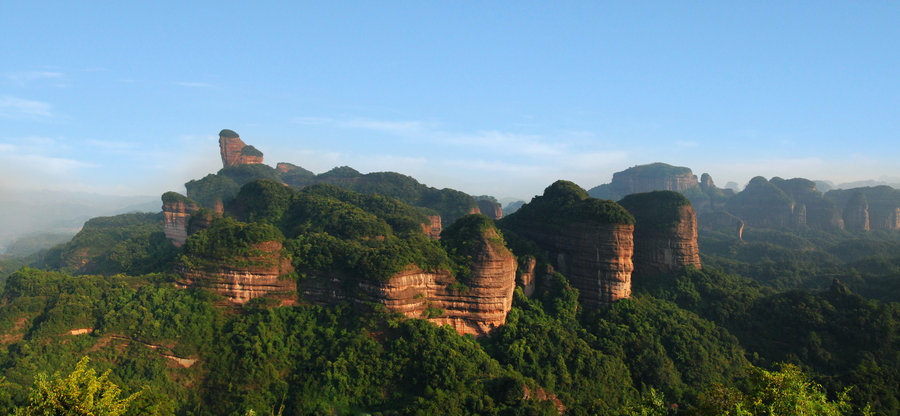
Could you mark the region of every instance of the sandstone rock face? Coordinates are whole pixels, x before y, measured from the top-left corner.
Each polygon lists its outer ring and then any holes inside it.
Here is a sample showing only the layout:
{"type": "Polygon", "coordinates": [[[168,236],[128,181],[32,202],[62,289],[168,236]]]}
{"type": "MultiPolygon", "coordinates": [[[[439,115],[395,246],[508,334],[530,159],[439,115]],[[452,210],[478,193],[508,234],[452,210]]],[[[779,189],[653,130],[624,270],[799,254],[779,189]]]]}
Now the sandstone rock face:
{"type": "Polygon", "coordinates": [[[427,236],[433,240],[439,240],[441,235],[442,227],[442,221],[440,215],[428,216],[429,224],[422,224],[423,231],[427,236]]]}
{"type": "Polygon", "coordinates": [[[579,289],[579,302],[587,307],[594,308],[631,296],[631,275],[634,268],[632,259],[634,247],[634,217],[621,206],[612,201],[590,198],[587,192],[572,182],[560,180],[545,189],[544,193],[523,206],[515,213],[501,220],[501,227],[533,242],[548,253],[556,270],[565,276],[571,286],[579,289]]]}
{"type": "Polygon", "coordinates": [[[164,223],[164,234],[177,248],[184,244],[188,236],[188,220],[192,214],[198,210],[199,206],[186,198],[171,198],[167,199],[164,195],[162,208],[164,223]]]}
{"type": "Polygon", "coordinates": [[[492,200],[486,199],[478,199],[477,202],[480,213],[485,215],[494,220],[500,220],[503,216],[503,211],[501,205],[497,202],[492,200]]]}
{"type": "Polygon", "coordinates": [[[231,130],[225,129],[219,133],[219,139],[220,153],[224,168],[246,164],[259,164],[263,162],[263,157],[262,153],[255,149],[246,145],[240,138],[237,133],[231,130]]]}
{"type": "Polygon", "coordinates": [[[762,228],[785,228],[791,226],[794,209],[794,202],[786,193],[762,177],[754,177],[742,192],[729,199],[726,205],[728,211],[742,219],[747,226],[762,228]]]}
{"type": "Polygon", "coordinates": [[[844,223],[847,230],[852,231],[870,231],[869,212],[869,207],[865,196],[862,192],[857,192],[849,200],[843,214],[844,223]]]}
{"type": "Polygon", "coordinates": [[[575,222],[561,227],[558,231],[547,228],[520,229],[519,234],[535,241],[538,245],[550,252],[555,258],[558,271],[567,277],[571,285],[579,290],[579,301],[585,305],[594,308],[612,303],[617,300],[631,297],[631,276],[634,269],[633,258],[634,243],[633,238],[634,226],[622,224],[600,224],[588,222],[575,222]]]}
{"type": "Polygon", "coordinates": [[[618,203],[624,207],[635,217],[634,241],[634,270],[633,279],[663,274],[676,274],[689,265],[701,268],[697,238],[698,234],[696,216],[688,200],[679,194],[667,191],[659,191],[648,193],[631,195],[618,203]]]}
{"type": "Polygon", "coordinates": [[[294,271],[288,260],[281,258],[282,243],[274,241],[259,243],[254,247],[263,253],[259,256],[249,259],[250,266],[239,266],[224,264],[218,266],[215,270],[203,269],[191,269],[182,265],[176,266],[176,271],[180,276],[177,285],[181,287],[204,287],[209,288],[221,294],[234,303],[242,304],[252,299],[266,295],[276,293],[284,294],[293,297],[296,292],[296,283],[291,279],[281,277],[294,271]]]}
{"type": "Polygon", "coordinates": [[[383,304],[389,309],[411,318],[423,318],[439,325],[449,324],[460,333],[481,336],[504,324],[511,305],[516,280],[516,259],[505,247],[492,245],[488,241],[490,236],[485,236],[482,247],[473,259],[470,276],[466,279],[465,286],[456,284],[456,280],[448,271],[427,272],[413,266],[383,282],[372,281],[350,276],[331,275],[315,276],[302,280],[299,285],[299,289],[305,299],[318,303],[330,304],[344,300],[375,302],[383,304]]]}
{"type": "Polygon", "coordinates": [[[878,229],[887,230],[900,230],[900,190],[895,189],[888,186],[875,186],[847,189],[832,190],[825,194],[825,198],[842,210],[842,216],[847,230],[858,231],[865,231],[878,229]]]}
{"type": "Polygon", "coordinates": [[[536,259],[532,256],[527,256],[522,262],[522,267],[520,267],[517,276],[517,280],[516,282],[517,286],[522,287],[525,295],[530,297],[534,294],[536,283],[535,285],[536,275],[535,276],[536,259]]]}
{"type": "Polygon", "coordinates": [[[614,174],[611,182],[591,189],[588,193],[595,198],[617,200],[634,193],[641,193],[659,190],[664,190],[680,192],[699,187],[700,183],[690,169],[686,167],[678,167],[662,163],[654,163],[646,165],[639,165],[614,174]]]}

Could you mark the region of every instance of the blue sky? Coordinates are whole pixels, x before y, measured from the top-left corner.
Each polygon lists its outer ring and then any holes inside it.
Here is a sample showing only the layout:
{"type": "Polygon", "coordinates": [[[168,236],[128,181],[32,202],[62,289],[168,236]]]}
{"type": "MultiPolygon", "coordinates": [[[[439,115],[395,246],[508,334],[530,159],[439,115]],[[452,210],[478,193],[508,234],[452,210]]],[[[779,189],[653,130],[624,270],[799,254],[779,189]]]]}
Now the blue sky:
{"type": "Polygon", "coordinates": [[[5,2],[0,6],[0,188],[66,189],[114,194],[159,194],[169,189],[184,192],[183,183],[220,169],[216,133],[227,127],[264,152],[266,163],[290,162],[319,173],[344,164],[363,172],[394,171],[410,175],[429,185],[500,197],[530,198],[556,179],[569,179],[586,188],[609,182],[613,173],[635,165],[660,161],[710,173],[720,187],[732,180],[742,185],[754,176],[804,177],[839,182],[900,177],[900,24],[900,2],[371,2],[5,2]]]}

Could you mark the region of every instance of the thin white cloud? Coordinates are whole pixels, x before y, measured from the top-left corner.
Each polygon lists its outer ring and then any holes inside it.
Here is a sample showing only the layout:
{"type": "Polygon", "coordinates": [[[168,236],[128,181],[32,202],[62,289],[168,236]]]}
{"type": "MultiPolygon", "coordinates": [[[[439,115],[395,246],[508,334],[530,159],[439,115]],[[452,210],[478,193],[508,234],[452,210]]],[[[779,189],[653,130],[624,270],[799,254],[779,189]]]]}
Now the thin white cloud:
{"type": "Polygon", "coordinates": [[[0,96],[0,117],[14,119],[45,119],[53,116],[52,107],[49,103],[41,101],[25,99],[7,95],[0,96]]]}
{"type": "Polygon", "coordinates": [[[84,141],[85,145],[105,151],[116,152],[123,152],[137,150],[139,149],[139,143],[103,140],[89,139],[84,141]]]}
{"type": "Polygon", "coordinates": [[[568,146],[563,142],[553,142],[542,136],[500,132],[502,131],[480,131],[473,134],[462,134],[444,133],[436,134],[436,138],[461,146],[498,150],[511,154],[519,154],[544,157],[563,154],[568,146]]]}
{"type": "Polygon", "coordinates": [[[64,74],[60,72],[50,71],[25,71],[23,72],[15,72],[5,73],[4,77],[21,87],[26,87],[30,82],[41,80],[59,80],[64,78],[64,74]]]}
{"type": "Polygon", "coordinates": [[[365,119],[354,119],[340,122],[340,126],[345,128],[362,129],[371,130],[400,135],[423,134],[431,134],[430,129],[434,127],[433,124],[417,121],[388,121],[365,119]]]}
{"type": "Polygon", "coordinates": [[[323,117],[294,117],[292,120],[293,123],[304,125],[323,125],[332,124],[336,121],[334,119],[323,117]]]}
{"type": "Polygon", "coordinates": [[[217,87],[213,84],[208,83],[204,82],[175,82],[175,85],[192,88],[214,88],[217,87]]]}

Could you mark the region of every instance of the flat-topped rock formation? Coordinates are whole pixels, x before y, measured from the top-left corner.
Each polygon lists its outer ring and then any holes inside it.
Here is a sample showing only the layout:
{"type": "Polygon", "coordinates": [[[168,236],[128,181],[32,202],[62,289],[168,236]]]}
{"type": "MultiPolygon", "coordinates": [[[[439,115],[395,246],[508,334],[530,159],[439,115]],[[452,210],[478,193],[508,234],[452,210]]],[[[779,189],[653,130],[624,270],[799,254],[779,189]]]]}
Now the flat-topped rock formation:
{"type": "Polygon", "coordinates": [[[535,242],[539,247],[550,253],[552,262],[557,270],[567,277],[571,285],[579,290],[580,302],[590,307],[597,307],[631,296],[631,275],[634,268],[632,260],[634,245],[633,237],[634,219],[626,210],[614,202],[590,198],[585,191],[573,183],[566,181],[557,181],[546,189],[544,193],[501,221],[501,226],[535,242]]]}
{"type": "Polygon", "coordinates": [[[486,335],[495,328],[504,324],[511,305],[516,282],[516,259],[503,243],[496,230],[490,227],[475,241],[469,275],[458,279],[446,270],[426,271],[413,265],[381,282],[338,272],[322,272],[301,280],[298,289],[305,300],[321,304],[331,304],[347,300],[357,302],[371,302],[383,304],[390,310],[412,318],[422,318],[440,325],[449,324],[461,334],[486,335]]]}
{"type": "Polygon", "coordinates": [[[634,269],[633,278],[637,279],[646,276],[679,273],[687,266],[702,267],[699,255],[697,219],[689,200],[681,194],[669,191],[656,191],[647,193],[633,194],[618,202],[635,217],[634,240],[634,269]]]}
{"type": "Polygon", "coordinates": [[[695,188],[699,188],[700,184],[690,168],[674,166],[663,163],[651,163],[653,164],[635,166],[620,172],[614,173],[612,180],[609,184],[601,185],[588,190],[589,195],[596,198],[618,200],[630,194],[648,192],[658,190],[666,190],[680,192],[695,188]]]}
{"type": "Polygon", "coordinates": [[[174,192],[168,192],[162,195],[162,201],[163,223],[165,236],[177,247],[183,246],[188,236],[188,223],[190,216],[200,208],[198,204],[184,196],[174,192]]]}

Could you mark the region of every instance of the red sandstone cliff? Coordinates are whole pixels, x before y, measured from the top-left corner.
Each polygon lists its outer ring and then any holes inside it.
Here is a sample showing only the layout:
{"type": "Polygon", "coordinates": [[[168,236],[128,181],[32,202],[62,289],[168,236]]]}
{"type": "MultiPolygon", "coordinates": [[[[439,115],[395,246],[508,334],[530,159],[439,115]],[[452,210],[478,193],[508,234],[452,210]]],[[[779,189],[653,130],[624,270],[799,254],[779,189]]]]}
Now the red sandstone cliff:
{"type": "Polygon", "coordinates": [[[609,184],[601,185],[591,189],[588,194],[596,198],[616,200],[634,193],[641,193],[659,190],[666,190],[680,192],[695,188],[699,188],[700,184],[690,168],[673,166],[663,163],[654,163],[652,164],[635,166],[620,172],[614,173],[612,180],[609,184]]]}
{"type": "Polygon", "coordinates": [[[556,269],[568,279],[571,285],[579,290],[579,301],[589,307],[595,307],[612,303],[617,300],[631,297],[631,277],[634,266],[632,259],[634,247],[633,236],[634,226],[625,224],[601,224],[590,222],[575,222],[562,226],[556,230],[545,228],[533,228],[519,233],[533,240],[540,246],[548,250],[555,257],[556,269]]]}
{"type": "Polygon", "coordinates": [[[532,241],[549,254],[556,270],[564,275],[572,286],[579,290],[579,302],[593,309],[631,296],[631,275],[634,267],[632,259],[634,246],[633,237],[633,217],[622,207],[611,201],[590,198],[584,190],[572,182],[560,180],[545,189],[544,193],[501,221],[502,227],[532,241]]]}
{"type": "Polygon", "coordinates": [[[449,324],[461,334],[484,335],[504,324],[511,305],[516,276],[516,260],[510,251],[501,245],[491,244],[491,238],[497,236],[496,231],[490,229],[484,236],[471,265],[471,273],[463,286],[447,271],[428,272],[412,266],[382,282],[362,279],[354,276],[343,276],[336,274],[313,276],[300,281],[299,290],[305,299],[313,302],[326,304],[349,300],[381,303],[391,310],[412,318],[423,318],[440,325],[449,324]]]}
{"type": "Polygon", "coordinates": [[[429,223],[427,224],[422,224],[423,231],[427,236],[433,240],[439,240],[442,230],[442,221],[440,215],[428,215],[429,223]]]}
{"type": "Polygon", "coordinates": [[[188,236],[188,221],[190,216],[199,209],[199,205],[187,198],[179,194],[172,192],[162,195],[163,204],[162,208],[164,220],[164,234],[177,248],[184,244],[188,236]]]}
{"type": "Polygon", "coordinates": [[[496,201],[492,199],[494,198],[489,199],[485,198],[480,198],[476,200],[480,213],[485,215],[494,220],[500,220],[503,216],[503,211],[501,205],[496,201]]]}
{"type": "Polygon", "coordinates": [[[220,155],[225,168],[238,165],[251,164],[261,164],[263,161],[263,154],[251,146],[247,146],[240,138],[238,134],[232,130],[224,129],[219,134],[220,155]]]}
{"type": "Polygon", "coordinates": [[[295,298],[296,284],[292,279],[282,277],[294,271],[290,261],[281,257],[282,243],[275,241],[269,241],[253,245],[259,254],[238,265],[220,264],[213,268],[191,268],[181,264],[176,267],[176,272],[181,276],[177,283],[181,287],[204,287],[209,288],[221,294],[233,302],[241,304],[258,297],[271,294],[283,294],[291,298],[295,298]]]}
{"type": "Polygon", "coordinates": [[[635,218],[634,240],[634,279],[648,276],[673,274],[680,272],[687,266],[701,267],[698,244],[697,218],[687,198],[678,193],[667,191],[657,191],[630,195],[618,203],[626,208],[635,218]]]}

